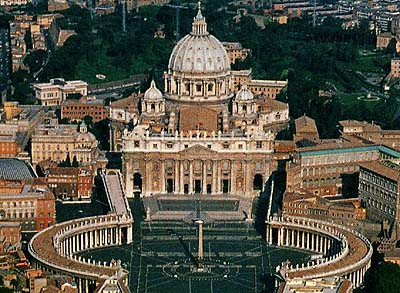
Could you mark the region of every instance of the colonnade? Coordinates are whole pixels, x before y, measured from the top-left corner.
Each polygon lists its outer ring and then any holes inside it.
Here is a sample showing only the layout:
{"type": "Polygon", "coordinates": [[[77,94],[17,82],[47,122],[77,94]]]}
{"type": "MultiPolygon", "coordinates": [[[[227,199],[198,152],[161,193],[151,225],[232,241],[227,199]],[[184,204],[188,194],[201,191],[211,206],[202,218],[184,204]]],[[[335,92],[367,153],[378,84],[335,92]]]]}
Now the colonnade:
{"type": "Polygon", "coordinates": [[[110,214],[109,215],[85,218],[70,221],[54,225],[38,233],[33,237],[28,246],[28,250],[34,259],[36,267],[53,273],[64,274],[72,277],[78,286],[79,292],[89,292],[89,286],[95,286],[97,280],[106,276],[113,277],[111,276],[118,275],[121,281],[127,284],[128,280],[128,272],[122,268],[119,261],[108,263],[102,263],[80,257],[76,255],[83,251],[98,248],[132,243],[133,239],[133,220],[131,216],[127,214],[122,215],[110,214]]]}
{"type": "Polygon", "coordinates": [[[277,229],[277,237],[275,243],[273,235],[272,229],[273,230],[272,226],[268,226],[267,231],[267,241],[270,245],[275,244],[279,246],[285,246],[297,248],[315,252],[322,254],[325,256],[329,255],[333,255],[340,251],[341,247],[341,243],[333,238],[323,234],[316,233],[312,231],[283,227],[283,226],[277,229]]]}
{"type": "Polygon", "coordinates": [[[266,240],[271,245],[290,247],[314,252],[322,255],[312,260],[295,266],[287,264],[283,264],[277,267],[283,278],[287,280],[300,278],[304,280],[332,277],[343,277],[351,281],[353,288],[357,288],[362,284],[364,276],[371,264],[371,259],[373,250],[371,244],[367,238],[361,234],[346,227],[335,224],[313,219],[296,217],[272,217],[266,221],[267,226],[266,233],[266,240]]]}
{"type": "MultiPolygon", "coordinates": [[[[122,227],[112,227],[110,228],[103,228],[92,230],[84,231],[80,233],[70,235],[65,237],[58,245],[57,250],[59,254],[67,256],[71,256],[76,253],[86,250],[92,249],[100,247],[109,246],[122,245],[122,227]]],[[[127,228],[127,237],[126,242],[128,243],[132,242],[132,234],[128,232],[132,230],[127,228]]]]}

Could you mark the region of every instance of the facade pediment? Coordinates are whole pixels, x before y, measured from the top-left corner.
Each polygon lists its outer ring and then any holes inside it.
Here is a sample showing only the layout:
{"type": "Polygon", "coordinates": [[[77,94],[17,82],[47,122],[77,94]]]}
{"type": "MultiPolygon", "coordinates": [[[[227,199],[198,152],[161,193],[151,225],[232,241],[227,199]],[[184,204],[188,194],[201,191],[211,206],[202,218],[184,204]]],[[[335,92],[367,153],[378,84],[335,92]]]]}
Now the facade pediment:
{"type": "Polygon", "coordinates": [[[180,152],[181,154],[185,154],[202,155],[213,155],[217,153],[217,152],[201,145],[194,145],[180,152]]]}

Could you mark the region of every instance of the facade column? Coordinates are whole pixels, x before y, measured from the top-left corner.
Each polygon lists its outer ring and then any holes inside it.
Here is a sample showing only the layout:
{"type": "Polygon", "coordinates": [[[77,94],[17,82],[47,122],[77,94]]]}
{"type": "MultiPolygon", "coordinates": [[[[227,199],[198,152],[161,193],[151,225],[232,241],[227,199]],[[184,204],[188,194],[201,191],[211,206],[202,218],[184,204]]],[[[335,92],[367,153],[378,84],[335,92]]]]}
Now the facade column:
{"type": "Polygon", "coordinates": [[[302,237],[301,238],[302,241],[301,242],[301,248],[303,248],[304,250],[305,246],[305,233],[303,230],[301,233],[302,237]]]}
{"type": "Polygon", "coordinates": [[[142,189],[145,196],[149,195],[152,188],[150,180],[150,175],[151,173],[149,169],[150,169],[150,160],[146,158],[144,159],[145,167],[145,171],[143,176],[144,176],[143,180],[145,184],[142,184],[142,189]]]}
{"type": "Polygon", "coordinates": [[[181,160],[179,161],[180,167],[180,181],[179,192],[183,194],[184,192],[184,168],[183,163],[185,163],[181,160]]]}
{"type": "Polygon", "coordinates": [[[300,231],[298,230],[296,230],[297,232],[296,247],[299,248],[300,246],[300,231]]]}
{"type": "Polygon", "coordinates": [[[218,194],[222,193],[221,188],[221,161],[218,161],[217,174],[217,192],[218,194]]]}
{"type": "Polygon", "coordinates": [[[177,194],[179,193],[179,184],[180,186],[179,181],[179,161],[175,160],[174,163],[174,193],[177,194]]]}
{"type": "Polygon", "coordinates": [[[217,192],[217,162],[216,160],[212,160],[212,194],[216,194],[217,192]]]}
{"type": "Polygon", "coordinates": [[[166,193],[166,189],[165,184],[166,186],[165,170],[165,160],[163,160],[165,159],[161,160],[161,193],[166,193]]]}
{"type": "Polygon", "coordinates": [[[189,194],[193,194],[193,160],[190,160],[189,163],[189,194]]]}
{"type": "Polygon", "coordinates": [[[307,232],[307,244],[306,244],[308,251],[310,248],[310,232],[307,232]]]}
{"type": "Polygon", "coordinates": [[[202,188],[202,194],[206,194],[207,192],[207,163],[204,159],[202,162],[203,169],[202,188]]]}
{"type": "Polygon", "coordinates": [[[236,192],[236,188],[234,172],[234,165],[235,165],[233,160],[231,160],[230,163],[230,193],[233,194],[236,192]]]}

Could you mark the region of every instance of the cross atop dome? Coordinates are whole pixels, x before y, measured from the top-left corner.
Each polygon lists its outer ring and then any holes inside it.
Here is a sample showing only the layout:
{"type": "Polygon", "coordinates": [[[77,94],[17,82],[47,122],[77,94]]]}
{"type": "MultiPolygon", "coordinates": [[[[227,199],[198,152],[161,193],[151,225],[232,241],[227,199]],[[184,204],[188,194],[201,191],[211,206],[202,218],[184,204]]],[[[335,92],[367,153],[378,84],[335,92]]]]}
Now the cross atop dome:
{"type": "Polygon", "coordinates": [[[198,12],[196,16],[193,21],[192,26],[192,35],[200,36],[207,35],[209,34],[207,30],[207,25],[206,21],[201,12],[201,1],[199,1],[198,4],[198,12]]]}

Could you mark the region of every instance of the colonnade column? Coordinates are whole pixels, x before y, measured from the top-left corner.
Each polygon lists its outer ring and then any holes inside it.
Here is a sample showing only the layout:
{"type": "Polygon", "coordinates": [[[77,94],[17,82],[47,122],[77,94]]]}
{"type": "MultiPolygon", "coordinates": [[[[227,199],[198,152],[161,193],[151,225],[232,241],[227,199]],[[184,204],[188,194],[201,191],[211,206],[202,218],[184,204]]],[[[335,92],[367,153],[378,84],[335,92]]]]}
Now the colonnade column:
{"type": "Polygon", "coordinates": [[[294,230],[292,228],[291,233],[291,246],[295,246],[294,234],[294,230]]]}
{"type": "Polygon", "coordinates": [[[311,250],[315,251],[315,234],[311,234],[311,250]]]}

